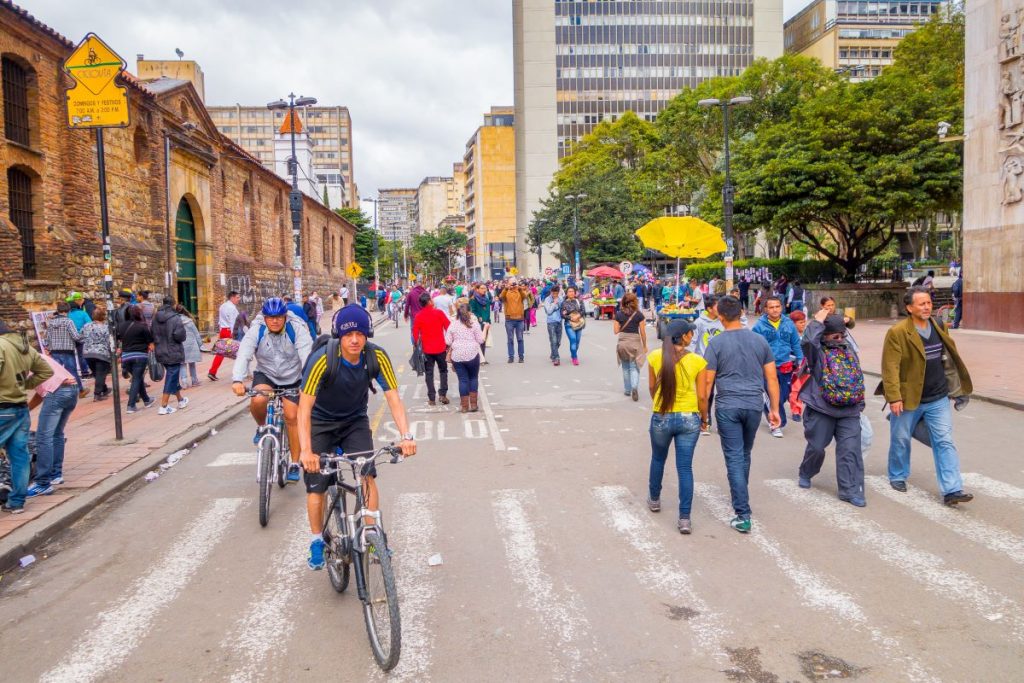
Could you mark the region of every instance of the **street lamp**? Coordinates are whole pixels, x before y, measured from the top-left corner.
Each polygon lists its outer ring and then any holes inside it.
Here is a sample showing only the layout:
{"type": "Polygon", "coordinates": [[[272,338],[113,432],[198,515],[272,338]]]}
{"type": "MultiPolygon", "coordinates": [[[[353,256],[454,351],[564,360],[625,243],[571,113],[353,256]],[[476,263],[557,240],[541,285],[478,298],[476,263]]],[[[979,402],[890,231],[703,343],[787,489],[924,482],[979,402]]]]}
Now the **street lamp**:
{"type": "Polygon", "coordinates": [[[588,195],[584,193],[574,194],[566,195],[566,199],[573,201],[573,222],[574,244],[575,268],[575,275],[577,284],[582,282],[581,272],[580,241],[578,223],[578,203],[580,199],[585,199],[588,195]]]}
{"type": "Polygon", "coordinates": [[[742,106],[752,102],[752,98],[748,96],[740,96],[725,100],[720,100],[715,98],[700,100],[698,106],[707,108],[718,107],[722,108],[724,133],[724,160],[725,180],[722,192],[723,206],[723,218],[727,248],[725,260],[726,268],[726,290],[730,291],[733,286],[733,275],[734,239],[732,222],[733,217],[734,188],[731,180],[730,157],[730,138],[729,134],[730,116],[730,109],[735,106],[742,106]]]}
{"type": "Polygon", "coordinates": [[[301,224],[303,211],[302,194],[298,186],[298,166],[295,135],[295,115],[294,111],[296,106],[302,107],[316,105],[316,98],[301,96],[297,97],[291,92],[287,101],[280,99],[274,102],[268,103],[267,108],[271,110],[288,110],[289,122],[291,133],[291,156],[288,162],[288,171],[291,178],[291,190],[289,194],[289,205],[292,221],[294,249],[293,269],[294,281],[294,295],[297,300],[301,300],[302,292],[301,224]]]}

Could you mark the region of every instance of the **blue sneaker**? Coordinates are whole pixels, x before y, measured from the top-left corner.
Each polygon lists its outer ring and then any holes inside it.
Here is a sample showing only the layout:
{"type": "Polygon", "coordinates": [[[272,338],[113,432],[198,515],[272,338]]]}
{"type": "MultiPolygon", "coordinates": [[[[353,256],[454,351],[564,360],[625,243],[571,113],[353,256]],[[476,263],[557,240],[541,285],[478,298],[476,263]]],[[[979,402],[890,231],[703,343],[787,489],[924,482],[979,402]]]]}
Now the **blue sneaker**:
{"type": "Polygon", "coordinates": [[[51,485],[60,485],[64,484],[64,479],[62,475],[58,475],[51,480],[51,485]]]}
{"type": "Polygon", "coordinates": [[[811,480],[799,475],[798,482],[800,488],[807,489],[811,488],[811,480]]]}
{"type": "Polygon", "coordinates": [[[325,566],[324,549],[325,545],[322,538],[318,538],[311,542],[307,558],[307,564],[311,570],[322,570],[325,566]]]}
{"type": "Polygon", "coordinates": [[[41,495],[47,495],[52,494],[54,490],[52,486],[48,484],[45,487],[34,482],[27,490],[26,495],[28,497],[33,497],[41,495]]]}
{"type": "Polygon", "coordinates": [[[866,501],[863,497],[855,496],[848,498],[840,498],[841,501],[847,502],[853,505],[861,508],[866,507],[866,501]]]}
{"type": "Polygon", "coordinates": [[[289,466],[286,479],[287,482],[296,483],[300,481],[301,475],[301,470],[300,466],[296,463],[291,463],[289,466]]]}

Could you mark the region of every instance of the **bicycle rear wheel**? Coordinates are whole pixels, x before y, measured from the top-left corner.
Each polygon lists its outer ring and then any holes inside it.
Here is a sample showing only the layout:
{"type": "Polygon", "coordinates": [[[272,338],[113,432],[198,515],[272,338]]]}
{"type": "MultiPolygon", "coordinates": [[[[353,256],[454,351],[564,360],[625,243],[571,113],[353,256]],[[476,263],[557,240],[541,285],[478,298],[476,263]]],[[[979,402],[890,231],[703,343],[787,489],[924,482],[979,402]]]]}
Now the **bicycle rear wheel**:
{"type": "Polygon", "coordinates": [[[328,542],[326,559],[328,574],[332,586],[336,592],[342,593],[347,589],[350,578],[350,562],[348,554],[343,549],[344,529],[341,518],[341,512],[337,504],[325,509],[323,525],[328,542]]]}
{"type": "Polygon", "coordinates": [[[366,552],[361,554],[362,572],[366,585],[367,599],[363,602],[364,618],[371,647],[375,659],[383,671],[389,671],[396,666],[399,660],[401,647],[401,627],[396,584],[386,543],[380,534],[369,534],[366,552]]]}
{"type": "Polygon", "coordinates": [[[261,526],[265,527],[269,519],[270,500],[277,458],[276,443],[273,438],[265,438],[261,443],[260,447],[259,510],[259,521],[261,526]]]}

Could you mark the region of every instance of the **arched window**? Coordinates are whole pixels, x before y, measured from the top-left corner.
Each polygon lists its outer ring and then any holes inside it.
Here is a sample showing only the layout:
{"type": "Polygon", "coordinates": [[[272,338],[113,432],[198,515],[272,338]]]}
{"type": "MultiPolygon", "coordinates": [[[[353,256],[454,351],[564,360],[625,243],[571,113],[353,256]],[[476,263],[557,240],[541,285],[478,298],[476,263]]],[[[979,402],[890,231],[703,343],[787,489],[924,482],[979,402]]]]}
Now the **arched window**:
{"type": "Polygon", "coordinates": [[[328,267],[330,263],[330,257],[329,253],[330,245],[328,231],[325,226],[322,230],[322,257],[324,266],[328,267]]]}
{"type": "Polygon", "coordinates": [[[148,156],[148,137],[145,131],[141,126],[137,126],[133,137],[134,153],[135,162],[140,165],[145,164],[149,161],[148,156]]]}
{"type": "Polygon", "coordinates": [[[9,219],[18,228],[22,249],[23,276],[27,278],[36,278],[36,258],[35,254],[33,196],[32,177],[19,168],[9,168],[7,172],[8,185],[9,219]]]}
{"type": "Polygon", "coordinates": [[[11,57],[6,56],[2,57],[2,86],[4,102],[5,136],[8,140],[27,146],[31,144],[31,92],[35,87],[35,74],[30,68],[11,57]]]}

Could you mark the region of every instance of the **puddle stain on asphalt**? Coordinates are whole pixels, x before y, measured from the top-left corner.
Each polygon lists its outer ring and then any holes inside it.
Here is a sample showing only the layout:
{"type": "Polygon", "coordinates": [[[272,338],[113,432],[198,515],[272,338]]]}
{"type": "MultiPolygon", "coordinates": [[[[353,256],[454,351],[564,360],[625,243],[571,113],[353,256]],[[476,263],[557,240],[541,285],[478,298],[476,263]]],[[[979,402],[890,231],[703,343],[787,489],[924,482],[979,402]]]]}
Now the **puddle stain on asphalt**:
{"type": "Polygon", "coordinates": [[[729,680],[739,683],[779,683],[780,677],[764,669],[760,659],[761,654],[758,647],[751,648],[726,648],[726,652],[734,667],[723,672],[729,680]]]}
{"type": "Polygon", "coordinates": [[[671,620],[678,621],[683,620],[687,621],[700,615],[700,612],[688,607],[671,605],[667,603],[662,603],[664,607],[666,607],[668,611],[667,617],[671,620]]]}
{"type": "Polygon", "coordinates": [[[811,681],[838,679],[854,679],[867,672],[869,668],[857,667],[839,658],[815,651],[808,651],[797,654],[797,658],[800,662],[802,673],[811,681]]]}

